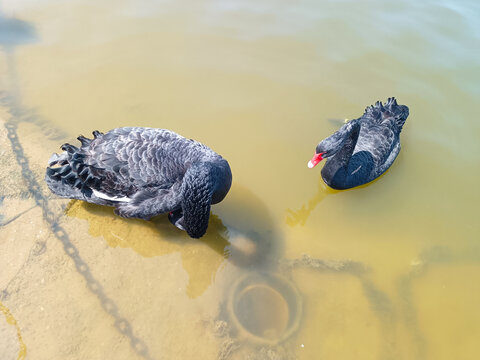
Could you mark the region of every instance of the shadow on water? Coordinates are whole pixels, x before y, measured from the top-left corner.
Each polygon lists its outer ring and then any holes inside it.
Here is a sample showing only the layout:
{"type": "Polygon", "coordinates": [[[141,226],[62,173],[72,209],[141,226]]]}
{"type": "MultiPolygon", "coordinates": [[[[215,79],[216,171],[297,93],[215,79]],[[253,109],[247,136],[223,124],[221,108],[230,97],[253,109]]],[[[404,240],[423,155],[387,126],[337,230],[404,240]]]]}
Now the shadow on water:
{"type": "Polygon", "coordinates": [[[19,45],[31,43],[36,41],[37,37],[35,29],[32,24],[16,18],[12,18],[6,17],[0,12],[0,45],[1,45],[8,49],[13,49],[14,47],[19,45]]]}
{"type": "Polygon", "coordinates": [[[19,94],[18,81],[14,57],[14,51],[15,47],[35,42],[38,40],[35,28],[32,24],[16,18],[5,17],[0,11],[0,43],[1,49],[3,49],[5,54],[7,66],[8,84],[10,94],[14,99],[18,101],[19,94]]]}
{"type": "Polygon", "coordinates": [[[321,176],[319,176],[317,191],[308,201],[305,205],[304,203],[301,208],[295,211],[287,208],[287,217],[286,222],[289,226],[304,225],[310,216],[312,212],[320,203],[323,200],[328,196],[336,194],[342,192],[342,191],[332,189],[325,184],[321,176]]]}
{"type": "Polygon", "coordinates": [[[96,237],[101,235],[110,247],[128,248],[145,257],[161,256],[172,253],[180,253],[183,267],[190,277],[186,292],[189,297],[195,298],[201,295],[213,281],[217,271],[226,259],[239,267],[258,268],[266,268],[273,264],[279,246],[272,222],[263,203],[254,195],[244,188],[235,185],[223,203],[213,206],[212,210],[219,215],[211,214],[209,226],[206,234],[201,239],[193,239],[170,223],[166,215],[160,215],[149,221],[138,219],[125,219],[114,215],[112,207],[102,206],[74,200],[70,202],[66,212],[67,216],[87,220],[89,234],[96,237]]]}
{"type": "Polygon", "coordinates": [[[301,208],[295,211],[291,209],[287,209],[287,216],[286,221],[287,225],[292,227],[298,225],[304,226],[311,214],[320,203],[328,196],[335,195],[340,193],[344,193],[358,189],[365,188],[375,183],[384,176],[388,173],[389,169],[387,171],[372,181],[366,184],[354,187],[354,188],[342,190],[336,190],[326,185],[321,176],[320,175],[318,179],[318,183],[317,192],[308,200],[306,204],[303,204],[301,208]]]}

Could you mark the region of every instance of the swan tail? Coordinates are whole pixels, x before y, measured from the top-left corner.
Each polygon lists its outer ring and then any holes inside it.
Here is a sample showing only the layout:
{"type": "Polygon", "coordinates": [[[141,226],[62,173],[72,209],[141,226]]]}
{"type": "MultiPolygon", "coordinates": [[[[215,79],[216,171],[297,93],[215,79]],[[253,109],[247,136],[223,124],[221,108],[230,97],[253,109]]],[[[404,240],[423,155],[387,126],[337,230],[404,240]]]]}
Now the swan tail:
{"type": "Polygon", "coordinates": [[[385,110],[383,105],[382,102],[378,101],[373,105],[367,106],[366,108],[363,116],[371,119],[378,122],[381,122],[382,118],[382,114],[385,110]]]}
{"type": "Polygon", "coordinates": [[[373,105],[367,107],[363,116],[364,117],[379,123],[385,122],[383,121],[388,118],[392,118],[396,128],[397,128],[400,132],[409,114],[409,110],[407,106],[403,105],[399,105],[394,97],[392,97],[387,99],[387,102],[383,105],[381,101],[378,101],[373,105]]]}
{"type": "Polygon", "coordinates": [[[407,106],[403,105],[399,105],[394,97],[390,97],[387,101],[385,105],[385,109],[389,116],[394,118],[394,122],[398,130],[401,131],[406,120],[409,114],[409,109],[407,106]]]}
{"type": "Polygon", "coordinates": [[[82,144],[81,148],[72,145],[67,143],[60,146],[63,151],[60,155],[55,153],[49,159],[45,177],[46,183],[52,192],[62,197],[77,199],[87,200],[92,197],[93,189],[98,188],[103,179],[101,175],[100,170],[86,163],[86,148],[92,140],[81,136],[78,138],[82,144]]]}

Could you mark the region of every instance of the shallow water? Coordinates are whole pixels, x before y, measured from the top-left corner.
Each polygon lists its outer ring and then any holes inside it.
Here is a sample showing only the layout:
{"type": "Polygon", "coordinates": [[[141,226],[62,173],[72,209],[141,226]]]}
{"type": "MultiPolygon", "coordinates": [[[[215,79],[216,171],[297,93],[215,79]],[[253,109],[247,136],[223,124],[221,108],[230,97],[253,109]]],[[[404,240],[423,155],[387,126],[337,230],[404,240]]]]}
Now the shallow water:
{"type": "MultiPolygon", "coordinates": [[[[5,0],[0,3],[0,305],[0,351],[9,359],[244,359],[320,359],[477,359],[480,355],[480,254],[478,221],[480,129],[476,104],[480,93],[480,5],[475,1],[282,1],[107,1],[5,0]],[[161,216],[150,222],[117,218],[110,209],[51,197],[42,180],[47,159],[63,142],[74,142],[77,134],[129,125],[167,128],[205,143],[229,160],[235,183],[225,201],[213,207],[209,231],[201,241],[190,239],[161,216]],[[366,106],[391,96],[410,107],[410,114],[401,136],[402,152],[388,172],[373,183],[347,191],[334,191],[323,185],[318,167],[310,171],[306,165],[319,141],[336,130],[343,120],[360,116],[366,106]],[[232,318],[227,305],[235,282],[252,271],[279,274],[294,283],[301,297],[302,309],[298,330],[282,342],[267,345],[245,335],[232,318]]],[[[293,305],[277,299],[278,318],[274,332],[285,328],[285,308],[293,305]]],[[[248,323],[253,332],[262,332],[264,321],[248,323]]]]}

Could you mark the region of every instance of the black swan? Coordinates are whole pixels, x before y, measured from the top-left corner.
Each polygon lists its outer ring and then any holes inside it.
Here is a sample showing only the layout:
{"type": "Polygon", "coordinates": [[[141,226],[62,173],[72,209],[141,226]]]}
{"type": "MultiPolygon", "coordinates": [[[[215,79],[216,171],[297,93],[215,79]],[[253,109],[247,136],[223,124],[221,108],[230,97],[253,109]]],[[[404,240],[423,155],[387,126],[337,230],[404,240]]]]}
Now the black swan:
{"type": "Polygon", "coordinates": [[[62,145],[63,154],[53,154],[49,161],[45,179],[48,186],[52,192],[62,197],[81,200],[102,205],[114,206],[116,214],[126,218],[133,217],[147,220],[156,215],[168,212],[170,221],[179,228],[186,231],[192,238],[200,238],[206,232],[210,214],[210,206],[223,200],[231,187],[232,175],[228,162],[208,147],[194,140],[185,138],[169,130],[137,127],[115,128],[104,134],[97,131],[93,132],[94,140],[79,136],[80,148],[67,144],[62,145]]]}
{"type": "Polygon", "coordinates": [[[374,105],[367,107],[362,117],[349,121],[335,133],[322,141],[317,145],[315,154],[308,164],[309,169],[315,167],[322,159],[327,158],[326,162],[321,171],[322,178],[328,186],[339,190],[352,188],[372,181],[381,175],[392,165],[400,150],[400,133],[409,113],[408,107],[404,105],[398,105],[394,97],[388,99],[385,105],[378,101],[374,105]]]}

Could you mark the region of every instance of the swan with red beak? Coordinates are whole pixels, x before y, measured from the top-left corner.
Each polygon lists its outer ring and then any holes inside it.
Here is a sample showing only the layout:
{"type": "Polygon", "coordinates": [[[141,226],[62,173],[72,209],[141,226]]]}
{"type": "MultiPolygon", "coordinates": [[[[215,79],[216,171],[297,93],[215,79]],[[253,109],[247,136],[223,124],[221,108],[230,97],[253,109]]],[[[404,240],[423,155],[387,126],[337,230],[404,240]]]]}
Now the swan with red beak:
{"type": "Polygon", "coordinates": [[[321,171],[322,178],[327,185],[335,189],[346,189],[358,186],[372,181],[385,172],[393,163],[400,151],[400,134],[410,111],[407,106],[398,104],[396,99],[392,97],[384,104],[378,100],[374,105],[366,107],[364,114],[359,118],[351,120],[342,126],[337,132],[321,141],[317,146],[313,157],[308,163],[308,168],[312,168],[325,158],[326,162],[321,171]]]}
{"type": "Polygon", "coordinates": [[[322,157],[325,153],[326,152],[322,152],[320,153],[316,153],[313,157],[308,163],[308,167],[311,168],[315,167],[317,164],[323,160],[323,157],[322,157]]]}

